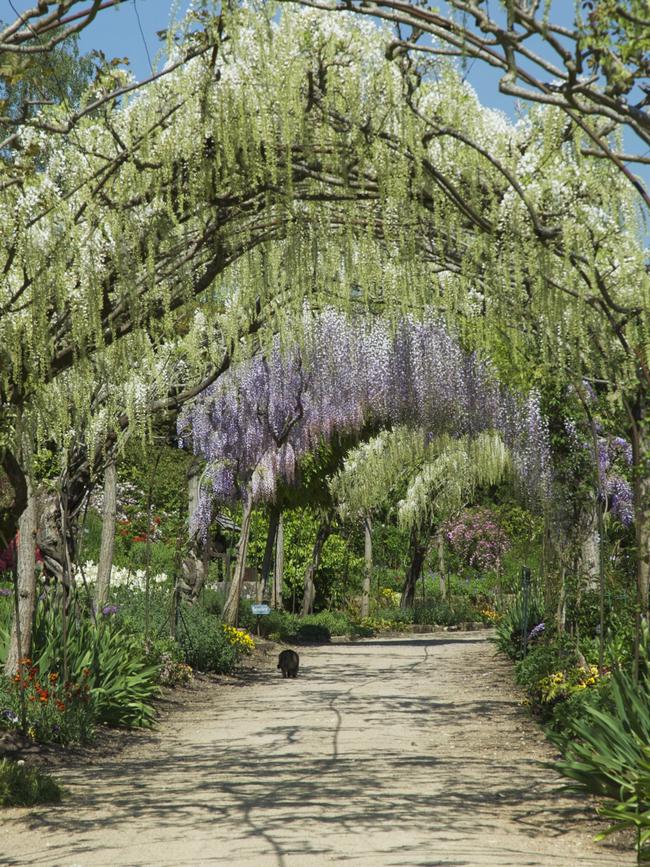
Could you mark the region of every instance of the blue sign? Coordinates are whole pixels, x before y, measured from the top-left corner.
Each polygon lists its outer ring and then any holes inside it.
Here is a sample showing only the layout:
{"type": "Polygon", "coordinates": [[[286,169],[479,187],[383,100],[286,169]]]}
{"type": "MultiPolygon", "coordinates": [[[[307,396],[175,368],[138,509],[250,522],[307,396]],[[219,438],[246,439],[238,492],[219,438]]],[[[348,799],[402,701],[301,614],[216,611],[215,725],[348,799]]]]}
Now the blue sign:
{"type": "Polygon", "coordinates": [[[260,604],[252,604],[251,607],[252,614],[257,616],[261,616],[270,614],[271,610],[270,606],[264,602],[260,604]]]}

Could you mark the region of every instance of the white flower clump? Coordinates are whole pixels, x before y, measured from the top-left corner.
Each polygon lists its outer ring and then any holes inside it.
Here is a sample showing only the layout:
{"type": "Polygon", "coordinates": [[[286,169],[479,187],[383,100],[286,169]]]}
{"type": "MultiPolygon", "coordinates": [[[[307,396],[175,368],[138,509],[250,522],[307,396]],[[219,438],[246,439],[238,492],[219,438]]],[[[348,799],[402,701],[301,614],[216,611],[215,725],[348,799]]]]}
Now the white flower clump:
{"type": "MultiPolygon", "coordinates": [[[[111,572],[111,578],[110,583],[112,587],[127,587],[131,589],[144,590],[146,585],[146,575],[145,570],[140,569],[134,570],[130,568],[113,566],[111,572]]],[[[86,580],[89,585],[95,584],[97,580],[98,564],[93,561],[89,560],[83,565],[83,574],[86,580]]],[[[162,584],[168,580],[168,576],[165,572],[150,576],[150,585],[158,585],[162,584]]],[[[78,568],[76,577],[80,580],[82,570],[78,568]]]]}

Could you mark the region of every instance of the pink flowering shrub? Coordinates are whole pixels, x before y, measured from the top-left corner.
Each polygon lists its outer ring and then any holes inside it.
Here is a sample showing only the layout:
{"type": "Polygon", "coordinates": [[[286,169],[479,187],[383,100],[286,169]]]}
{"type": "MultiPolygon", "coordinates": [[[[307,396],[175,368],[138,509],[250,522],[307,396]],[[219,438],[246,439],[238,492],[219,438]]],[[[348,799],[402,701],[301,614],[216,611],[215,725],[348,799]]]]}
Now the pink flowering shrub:
{"type": "Polygon", "coordinates": [[[464,511],[457,519],[447,522],[444,528],[445,537],[451,548],[466,565],[482,571],[497,571],[501,569],[503,556],[511,546],[510,540],[492,512],[487,507],[464,511]]]}

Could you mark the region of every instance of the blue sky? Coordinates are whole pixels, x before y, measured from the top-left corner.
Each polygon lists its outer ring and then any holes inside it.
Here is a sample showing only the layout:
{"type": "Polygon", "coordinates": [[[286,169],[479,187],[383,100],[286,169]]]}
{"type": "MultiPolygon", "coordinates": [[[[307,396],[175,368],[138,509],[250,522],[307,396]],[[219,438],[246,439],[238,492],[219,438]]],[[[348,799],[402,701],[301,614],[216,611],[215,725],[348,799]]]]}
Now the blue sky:
{"type": "MultiPolygon", "coordinates": [[[[140,80],[147,77],[150,69],[147,52],[154,61],[161,45],[156,33],[169,25],[171,7],[181,14],[188,8],[189,0],[131,0],[117,7],[105,10],[81,33],[80,46],[82,52],[100,49],[109,57],[128,57],[135,76],[140,80]],[[140,32],[138,16],[142,27],[140,32]]],[[[498,108],[514,116],[514,100],[501,95],[498,90],[499,74],[483,64],[474,63],[469,71],[468,79],[475,88],[483,104],[498,108]]],[[[0,0],[0,19],[7,21],[15,18],[8,0],[0,0]]],[[[34,0],[13,0],[14,6],[20,11],[34,6],[34,0]]],[[[572,3],[562,0],[559,8],[569,9],[572,3]]]]}
{"type": "MultiPolygon", "coordinates": [[[[147,77],[150,73],[148,54],[154,62],[160,50],[161,44],[156,33],[169,25],[171,8],[177,18],[188,8],[189,0],[128,0],[118,7],[101,12],[92,24],[82,32],[80,42],[81,52],[100,49],[109,57],[129,57],[133,73],[140,80],[147,77]]],[[[467,79],[476,90],[482,104],[502,110],[513,119],[516,115],[515,99],[500,94],[498,89],[499,73],[483,63],[475,62],[468,67],[467,79]]],[[[573,0],[555,0],[552,5],[552,21],[567,25],[573,22],[573,0]]],[[[0,19],[7,21],[16,18],[8,0],[0,0],[0,19]]],[[[632,166],[634,172],[643,178],[646,186],[650,188],[650,166],[632,166]]],[[[20,11],[33,6],[35,0],[13,0],[13,5],[20,11]]],[[[631,136],[626,136],[625,148],[634,149],[635,143],[631,136]]]]}

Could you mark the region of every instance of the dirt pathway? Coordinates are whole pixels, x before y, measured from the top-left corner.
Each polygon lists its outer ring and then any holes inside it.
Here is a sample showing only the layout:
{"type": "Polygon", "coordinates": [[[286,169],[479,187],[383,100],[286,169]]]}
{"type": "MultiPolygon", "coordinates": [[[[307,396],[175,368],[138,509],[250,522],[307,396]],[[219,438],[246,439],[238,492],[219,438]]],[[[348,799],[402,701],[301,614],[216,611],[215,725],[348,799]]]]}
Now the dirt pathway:
{"type": "Polygon", "coordinates": [[[552,753],[511,692],[504,662],[496,660],[484,633],[443,634],[368,641],[301,650],[301,673],[297,680],[281,680],[280,673],[269,669],[241,687],[213,687],[201,701],[176,709],[151,737],[134,740],[117,759],[99,756],[93,764],[68,768],[62,778],[72,794],[61,807],[5,813],[0,835],[0,864],[100,867],[104,865],[237,865],[294,867],[340,863],[355,865],[554,865],[632,865],[632,858],[590,842],[595,830],[581,801],[562,796],[553,772],[538,765],[552,753]]]}

